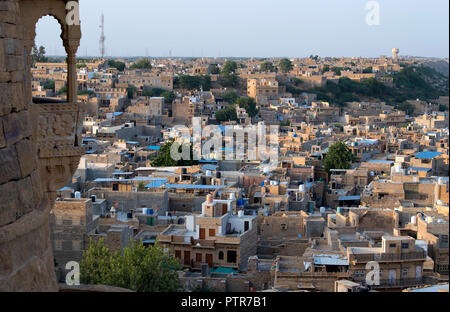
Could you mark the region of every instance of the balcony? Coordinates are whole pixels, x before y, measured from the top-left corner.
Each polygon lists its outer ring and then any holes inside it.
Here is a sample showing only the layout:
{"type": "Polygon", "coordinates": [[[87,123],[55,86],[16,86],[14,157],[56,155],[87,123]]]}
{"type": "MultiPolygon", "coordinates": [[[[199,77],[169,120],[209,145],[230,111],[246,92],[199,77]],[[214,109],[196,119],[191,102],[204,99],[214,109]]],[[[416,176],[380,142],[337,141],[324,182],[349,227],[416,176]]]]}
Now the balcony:
{"type": "Polygon", "coordinates": [[[384,253],[375,253],[369,254],[371,253],[362,254],[364,253],[358,254],[350,254],[349,257],[350,262],[357,263],[366,263],[371,261],[386,262],[410,261],[417,260],[417,261],[426,260],[426,255],[425,251],[416,251],[414,252],[406,253],[402,254],[384,253]]]}
{"type": "Polygon", "coordinates": [[[381,280],[379,284],[380,285],[374,285],[371,287],[376,288],[404,288],[418,286],[424,285],[425,283],[423,278],[408,278],[410,279],[405,279],[385,280],[381,280]]]}

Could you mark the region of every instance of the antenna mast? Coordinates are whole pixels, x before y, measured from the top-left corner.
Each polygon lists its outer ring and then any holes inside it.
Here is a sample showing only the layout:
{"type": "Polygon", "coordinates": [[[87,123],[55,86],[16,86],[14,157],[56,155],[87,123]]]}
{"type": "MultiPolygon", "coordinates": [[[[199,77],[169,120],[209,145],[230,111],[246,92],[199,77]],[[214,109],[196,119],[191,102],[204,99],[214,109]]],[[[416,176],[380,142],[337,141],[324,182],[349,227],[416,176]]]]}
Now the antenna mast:
{"type": "Polygon", "coordinates": [[[102,14],[101,19],[101,23],[100,27],[101,31],[100,42],[100,48],[101,58],[103,59],[105,55],[105,44],[106,38],[104,32],[104,14],[102,14]]]}

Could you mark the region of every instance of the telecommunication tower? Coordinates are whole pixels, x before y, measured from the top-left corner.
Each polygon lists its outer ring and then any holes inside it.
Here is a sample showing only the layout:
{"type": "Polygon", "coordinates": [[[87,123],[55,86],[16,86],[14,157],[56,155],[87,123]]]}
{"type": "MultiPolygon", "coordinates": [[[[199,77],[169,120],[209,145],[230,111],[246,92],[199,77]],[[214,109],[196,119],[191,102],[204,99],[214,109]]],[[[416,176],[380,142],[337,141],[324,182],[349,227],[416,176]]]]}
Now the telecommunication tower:
{"type": "Polygon", "coordinates": [[[106,38],[104,32],[104,14],[102,14],[101,19],[101,23],[100,27],[101,31],[100,41],[99,39],[100,45],[100,50],[101,58],[103,59],[105,55],[105,44],[106,38]]]}

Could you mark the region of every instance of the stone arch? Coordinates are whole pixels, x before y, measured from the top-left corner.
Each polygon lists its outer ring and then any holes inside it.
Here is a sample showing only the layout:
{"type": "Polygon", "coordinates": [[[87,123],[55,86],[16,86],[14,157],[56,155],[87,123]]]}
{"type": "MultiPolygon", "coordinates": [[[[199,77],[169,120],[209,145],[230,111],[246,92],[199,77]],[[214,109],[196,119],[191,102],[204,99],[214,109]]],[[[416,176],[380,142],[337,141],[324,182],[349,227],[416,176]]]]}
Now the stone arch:
{"type": "Polygon", "coordinates": [[[26,90],[26,98],[29,103],[32,103],[31,90],[31,74],[28,67],[31,63],[31,54],[32,48],[35,44],[36,30],[36,26],[38,22],[42,17],[49,16],[53,17],[57,21],[61,28],[61,38],[67,54],[68,73],[67,84],[68,89],[67,98],[68,102],[77,102],[76,60],[76,53],[80,44],[81,34],[81,25],[68,25],[66,21],[67,10],[66,9],[66,1],[56,0],[24,0],[20,2],[20,7],[23,35],[23,41],[25,49],[25,72],[27,73],[28,79],[26,90]]]}

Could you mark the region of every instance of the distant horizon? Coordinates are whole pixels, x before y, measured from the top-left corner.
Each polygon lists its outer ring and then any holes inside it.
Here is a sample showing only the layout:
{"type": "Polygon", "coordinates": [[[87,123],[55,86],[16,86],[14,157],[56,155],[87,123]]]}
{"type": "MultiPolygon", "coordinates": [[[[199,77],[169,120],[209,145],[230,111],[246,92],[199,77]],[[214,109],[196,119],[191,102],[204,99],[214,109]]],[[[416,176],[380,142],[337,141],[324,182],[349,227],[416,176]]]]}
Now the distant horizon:
{"type": "MultiPolygon", "coordinates": [[[[226,59],[230,58],[237,59],[280,59],[284,58],[293,59],[302,59],[309,58],[309,56],[223,56],[219,57],[215,56],[150,56],[137,55],[133,56],[106,56],[103,58],[108,59],[120,58],[127,59],[138,58],[161,59],[187,59],[191,58],[220,59],[226,59]]],[[[446,60],[450,60],[450,57],[424,56],[400,55],[399,56],[400,59],[404,58],[409,59],[414,58],[446,60]]],[[[318,56],[323,59],[328,58],[354,58],[375,59],[379,58],[383,56],[389,58],[392,56],[385,54],[387,55],[381,55],[377,57],[353,56],[318,56]]],[[[101,56],[83,55],[77,54],[77,58],[81,59],[86,58],[101,58],[101,56]]],[[[51,55],[46,53],[46,57],[52,57],[59,58],[66,57],[66,55],[51,55]]]]}
{"type": "MultiPolygon", "coordinates": [[[[236,0],[216,1],[212,4],[210,0],[160,0],[146,1],[130,0],[125,3],[119,0],[98,0],[94,1],[80,0],[80,15],[82,31],[81,43],[77,53],[79,57],[100,56],[99,40],[101,32],[99,27],[102,13],[105,17],[106,57],[131,57],[135,56],[156,57],[217,57],[263,58],[280,57],[297,58],[301,55],[336,55],[330,57],[356,57],[375,58],[381,55],[391,56],[391,48],[400,48],[400,55],[420,55],[424,57],[449,58],[449,0],[434,0],[426,2],[418,0],[400,1],[378,0],[380,8],[380,25],[369,25],[366,19],[369,11],[365,9],[369,0],[338,1],[322,0],[295,1],[291,0],[236,0]]],[[[60,37],[61,29],[56,20],[48,16],[39,21],[36,28],[36,44],[45,46],[49,55],[66,55],[60,37]]]]}

